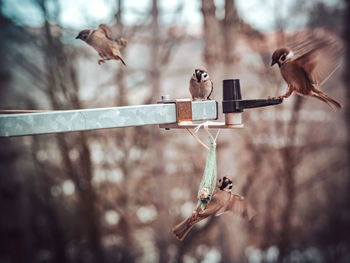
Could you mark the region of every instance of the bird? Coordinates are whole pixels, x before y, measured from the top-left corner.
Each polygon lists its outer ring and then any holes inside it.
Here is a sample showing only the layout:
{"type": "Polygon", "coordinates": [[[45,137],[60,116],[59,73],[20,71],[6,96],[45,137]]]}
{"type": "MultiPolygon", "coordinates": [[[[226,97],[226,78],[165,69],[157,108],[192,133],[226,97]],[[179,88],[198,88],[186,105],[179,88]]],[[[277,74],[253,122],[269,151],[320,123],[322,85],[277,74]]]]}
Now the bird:
{"type": "Polygon", "coordinates": [[[329,34],[312,33],[308,32],[301,35],[296,35],[294,44],[292,43],[293,49],[287,46],[279,48],[273,52],[271,66],[275,64],[279,66],[280,72],[283,78],[288,85],[287,90],[285,94],[274,98],[282,99],[287,98],[294,92],[300,95],[314,97],[324,102],[334,110],[341,108],[341,104],[324,92],[319,89],[329,78],[339,66],[343,55],[343,49],[340,42],[336,38],[329,34]]]}
{"type": "Polygon", "coordinates": [[[213,82],[206,69],[202,68],[196,68],[194,72],[191,77],[189,84],[189,88],[192,98],[193,101],[198,100],[210,100],[210,95],[212,94],[213,88],[213,82]]]}
{"type": "Polygon", "coordinates": [[[127,65],[122,57],[117,44],[125,47],[127,42],[124,38],[114,39],[112,37],[111,30],[108,26],[104,24],[100,24],[97,30],[91,29],[86,29],[79,32],[75,39],[80,39],[85,42],[96,50],[102,59],[98,60],[98,64],[100,65],[106,61],[114,59],[115,60],[120,60],[125,67],[127,65]]]}
{"type": "Polygon", "coordinates": [[[176,238],[182,241],[187,235],[195,224],[202,220],[211,216],[218,216],[226,212],[232,212],[237,214],[249,220],[255,215],[254,209],[245,201],[243,196],[237,194],[231,193],[232,185],[232,181],[226,177],[222,177],[217,185],[210,203],[206,206],[204,210],[201,209],[201,202],[198,202],[196,207],[191,216],[184,220],[180,223],[173,227],[172,231],[176,238]]]}

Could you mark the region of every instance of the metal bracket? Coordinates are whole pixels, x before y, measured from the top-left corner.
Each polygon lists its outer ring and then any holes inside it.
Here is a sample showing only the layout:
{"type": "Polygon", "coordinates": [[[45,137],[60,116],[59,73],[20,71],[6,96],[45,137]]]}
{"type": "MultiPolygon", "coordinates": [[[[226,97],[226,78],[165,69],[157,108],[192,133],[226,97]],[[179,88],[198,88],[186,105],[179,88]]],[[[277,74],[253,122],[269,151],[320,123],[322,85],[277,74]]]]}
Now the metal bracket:
{"type": "MultiPolygon", "coordinates": [[[[198,122],[194,123],[192,117],[192,101],[189,99],[184,99],[170,100],[168,95],[164,95],[166,96],[162,96],[162,100],[157,103],[176,103],[176,123],[164,124],[159,125],[160,128],[165,128],[166,130],[173,129],[192,129],[198,127],[201,123],[198,122]]],[[[208,121],[204,123],[206,124],[199,127],[205,127],[213,129],[224,129],[243,128],[244,126],[242,123],[241,113],[229,113],[225,115],[225,122],[220,122],[208,121]]],[[[217,108],[218,104],[215,100],[217,108]]],[[[218,119],[218,116],[215,118],[218,119]]]]}
{"type": "Polygon", "coordinates": [[[192,101],[188,99],[184,99],[180,100],[176,100],[176,109],[177,123],[187,122],[192,121],[192,101]]]}

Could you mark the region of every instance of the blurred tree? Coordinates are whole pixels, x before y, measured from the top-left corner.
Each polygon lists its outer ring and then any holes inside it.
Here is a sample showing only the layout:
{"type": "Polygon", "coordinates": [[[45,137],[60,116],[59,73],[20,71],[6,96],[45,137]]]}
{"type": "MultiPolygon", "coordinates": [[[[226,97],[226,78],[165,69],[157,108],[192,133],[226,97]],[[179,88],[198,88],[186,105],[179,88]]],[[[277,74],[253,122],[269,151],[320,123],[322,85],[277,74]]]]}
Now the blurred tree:
{"type": "Polygon", "coordinates": [[[339,5],[329,6],[326,5],[326,3],[316,1],[316,3],[314,3],[310,9],[309,14],[308,25],[311,27],[316,28],[322,26],[322,27],[326,27],[335,31],[340,34],[346,26],[343,22],[342,18],[344,17],[344,10],[346,10],[342,7],[342,3],[339,3],[339,5]]]}
{"type": "Polygon", "coordinates": [[[209,71],[212,71],[211,66],[215,65],[222,57],[221,51],[222,43],[222,36],[220,27],[220,23],[216,17],[216,8],[215,4],[213,0],[202,0],[202,5],[201,10],[203,15],[204,25],[203,23],[205,45],[203,53],[205,62],[207,66],[209,71]]]}
{"type": "MultiPolygon", "coordinates": [[[[128,105],[126,93],[126,68],[124,67],[119,67],[117,73],[116,77],[116,81],[115,81],[118,88],[118,91],[116,97],[116,106],[123,106],[128,105]]],[[[116,28],[120,35],[125,37],[128,41],[129,36],[124,34],[125,28],[124,30],[123,15],[123,7],[124,1],[122,0],[117,0],[117,11],[115,15],[116,23],[116,28]]],[[[125,47],[121,50],[123,57],[125,57],[126,47],[125,47]]],[[[131,38],[131,33],[130,36],[131,38]]]]}
{"type": "MultiPolygon", "coordinates": [[[[77,206],[81,218],[85,218],[80,227],[81,234],[87,236],[87,243],[92,257],[97,261],[104,262],[105,258],[101,242],[100,216],[96,206],[97,195],[92,185],[92,180],[93,170],[91,159],[91,153],[86,132],[81,132],[73,136],[61,135],[56,136],[58,145],[63,163],[64,172],[74,183],[79,201],[77,206]],[[77,160],[72,160],[70,152],[76,151],[78,156],[77,160]]],[[[60,30],[55,34],[52,32],[53,28],[49,21],[54,21],[58,22],[59,11],[58,2],[53,2],[54,9],[50,13],[47,6],[48,2],[44,0],[38,0],[38,5],[44,19],[43,36],[44,37],[42,50],[45,58],[45,70],[43,75],[47,77],[47,85],[45,91],[53,108],[57,110],[65,108],[67,104],[75,108],[82,108],[83,106],[79,97],[79,84],[73,58],[75,54],[67,49],[60,40],[61,34],[60,30]]]]}
{"type": "Polygon", "coordinates": [[[223,29],[224,35],[223,33],[224,43],[224,50],[223,57],[225,64],[230,65],[234,63],[235,61],[235,53],[234,55],[235,48],[234,50],[235,39],[237,36],[239,32],[238,30],[241,23],[240,18],[237,11],[234,0],[225,0],[225,15],[223,21],[223,29]]]}

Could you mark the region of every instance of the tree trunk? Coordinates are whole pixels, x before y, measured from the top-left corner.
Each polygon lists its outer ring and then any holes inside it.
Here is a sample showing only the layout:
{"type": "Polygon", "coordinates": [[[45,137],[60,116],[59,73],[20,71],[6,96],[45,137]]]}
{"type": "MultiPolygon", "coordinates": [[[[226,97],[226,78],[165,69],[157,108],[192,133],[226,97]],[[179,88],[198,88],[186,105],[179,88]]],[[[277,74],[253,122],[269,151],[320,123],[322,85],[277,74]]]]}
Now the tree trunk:
{"type": "MultiPolygon", "coordinates": [[[[152,155],[158,160],[153,163],[152,171],[152,175],[157,178],[154,186],[154,194],[155,198],[154,203],[156,206],[158,214],[155,226],[155,238],[159,254],[159,262],[169,262],[168,247],[168,242],[169,232],[164,230],[168,228],[168,215],[167,193],[165,193],[167,188],[166,183],[166,178],[164,170],[164,157],[163,153],[164,147],[164,139],[157,129],[157,131],[152,131],[152,149],[153,147],[152,155]]],[[[159,13],[158,0],[152,0],[152,4],[151,15],[152,19],[151,26],[152,35],[151,44],[151,78],[152,90],[149,102],[151,102],[155,99],[159,99],[161,94],[160,83],[161,79],[160,66],[160,51],[161,45],[159,31],[160,33],[159,20],[159,13]]]]}
{"type": "MultiPolygon", "coordinates": [[[[85,132],[81,132],[78,136],[74,137],[76,141],[68,142],[69,135],[57,135],[58,143],[64,166],[67,170],[67,175],[73,180],[78,191],[80,216],[84,219],[83,230],[88,238],[88,245],[95,261],[101,262],[105,262],[104,252],[101,242],[101,234],[98,210],[96,208],[96,194],[91,183],[92,177],[92,169],[91,155],[87,136],[85,132]],[[69,153],[74,147],[79,150],[79,159],[76,165],[69,156],[69,153]]],[[[64,108],[67,104],[80,109],[81,105],[78,95],[76,75],[68,63],[67,54],[59,38],[51,33],[50,16],[47,7],[47,2],[44,0],[39,0],[38,3],[44,18],[44,31],[45,43],[43,51],[46,58],[47,80],[48,78],[47,93],[48,97],[52,105],[55,110],[64,108]]]]}
{"type": "Polygon", "coordinates": [[[221,55],[222,41],[220,23],[217,18],[215,12],[216,12],[216,8],[214,0],[202,0],[202,6],[201,10],[203,15],[204,23],[204,31],[203,33],[205,42],[204,55],[204,59],[207,67],[209,71],[212,71],[216,62],[217,62],[221,59],[221,55]]]}
{"type": "MultiPolygon", "coordinates": [[[[126,69],[124,65],[120,64],[116,76],[116,84],[118,88],[118,91],[116,95],[116,106],[124,106],[128,105],[126,90],[126,69]]],[[[118,9],[116,15],[115,15],[118,34],[122,35],[124,30],[124,26],[122,17],[123,13],[123,0],[117,0],[118,9]]],[[[120,50],[123,56],[123,58],[126,51],[127,46],[125,47],[124,47],[120,50]]]]}
{"type": "Polygon", "coordinates": [[[288,130],[286,136],[288,145],[283,148],[281,153],[283,161],[283,169],[284,175],[283,188],[283,192],[285,199],[285,204],[282,212],[281,219],[281,223],[282,225],[280,233],[279,242],[279,262],[283,262],[284,258],[287,256],[291,243],[292,236],[291,235],[293,227],[291,221],[294,211],[295,207],[296,191],[296,182],[295,178],[296,174],[296,154],[301,154],[303,153],[298,153],[295,145],[296,133],[299,121],[299,115],[301,107],[303,102],[303,97],[297,96],[294,104],[292,110],[293,111],[291,120],[288,124],[288,130]]]}
{"type": "Polygon", "coordinates": [[[235,42],[237,41],[239,25],[239,17],[236,9],[234,0],[225,0],[225,15],[223,23],[224,32],[223,37],[224,35],[224,45],[222,50],[224,51],[223,58],[226,66],[228,66],[232,65],[235,61],[235,56],[234,52],[235,42]]]}
{"type": "Polygon", "coordinates": [[[153,0],[152,3],[152,9],[151,13],[152,17],[152,35],[153,35],[151,43],[152,48],[151,51],[151,71],[152,91],[153,91],[151,95],[152,97],[158,99],[160,96],[160,79],[159,58],[160,39],[159,32],[160,28],[159,27],[158,17],[159,15],[158,2],[157,0],[153,0]]]}

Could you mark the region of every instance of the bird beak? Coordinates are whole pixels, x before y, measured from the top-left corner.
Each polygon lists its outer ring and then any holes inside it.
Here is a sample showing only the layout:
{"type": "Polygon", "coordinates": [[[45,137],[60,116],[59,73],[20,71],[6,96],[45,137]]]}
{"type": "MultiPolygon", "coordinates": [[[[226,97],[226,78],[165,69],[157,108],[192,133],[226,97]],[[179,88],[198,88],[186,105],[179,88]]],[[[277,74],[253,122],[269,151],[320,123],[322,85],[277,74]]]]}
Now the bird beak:
{"type": "Polygon", "coordinates": [[[76,39],[80,39],[79,35],[74,38],[76,39]]]}
{"type": "Polygon", "coordinates": [[[271,67],[277,62],[274,61],[272,61],[271,66],[271,67]]]}
{"type": "Polygon", "coordinates": [[[197,83],[198,82],[200,82],[201,78],[201,74],[202,76],[201,72],[197,71],[196,74],[197,83]]]}

